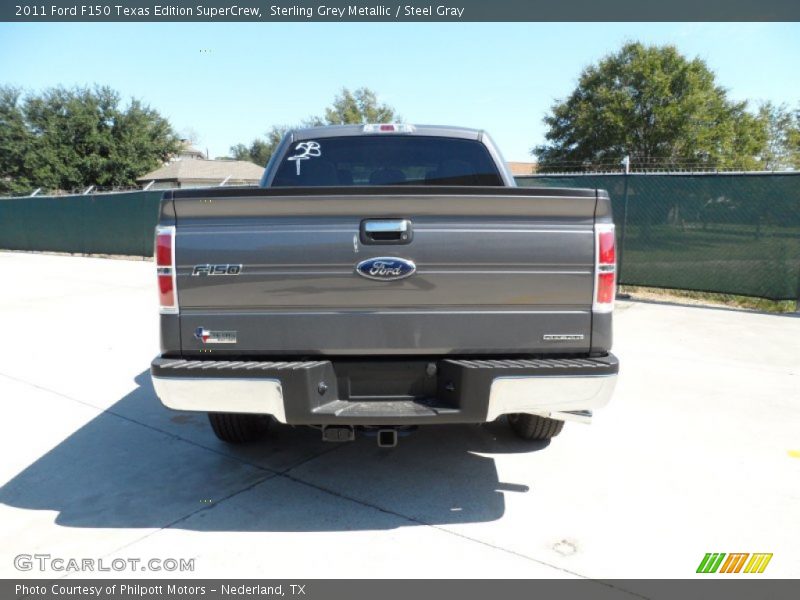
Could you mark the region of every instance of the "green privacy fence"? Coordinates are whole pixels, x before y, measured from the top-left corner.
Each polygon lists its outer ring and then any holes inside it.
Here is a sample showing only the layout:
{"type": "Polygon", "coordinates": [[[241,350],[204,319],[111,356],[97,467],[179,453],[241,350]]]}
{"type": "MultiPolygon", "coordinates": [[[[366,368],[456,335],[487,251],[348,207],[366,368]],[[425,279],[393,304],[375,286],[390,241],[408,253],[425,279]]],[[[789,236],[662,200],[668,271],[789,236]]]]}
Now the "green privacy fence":
{"type": "Polygon", "coordinates": [[[582,187],[607,189],[611,198],[619,245],[619,277],[622,284],[747,295],[778,300],[792,300],[800,297],[800,174],[747,173],[739,174],[633,174],[546,175],[517,178],[520,186],[582,187]]]}
{"type": "MultiPolygon", "coordinates": [[[[520,186],[583,187],[606,189],[610,193],[619,241],[620,282],[625,284],[749,295],[778,300],[800,297],[800,174],[751,174],[666,175],[638,174],[524,176],[517,179],[520,186]]],[[[162,191],[147,191],[97,195],[0,199],[0,248],[9,249],[152,256],[153,233],[162,191]]]]}
{"type": "Polygon", "coordinates": [[[38,250],[77,253],[110,254],[141,256],[153,256],[154,227],[157,221],[161,191],[149,191],[75,196],[8,198],[0,200],[0,248],[19,250],[38,250]]]}

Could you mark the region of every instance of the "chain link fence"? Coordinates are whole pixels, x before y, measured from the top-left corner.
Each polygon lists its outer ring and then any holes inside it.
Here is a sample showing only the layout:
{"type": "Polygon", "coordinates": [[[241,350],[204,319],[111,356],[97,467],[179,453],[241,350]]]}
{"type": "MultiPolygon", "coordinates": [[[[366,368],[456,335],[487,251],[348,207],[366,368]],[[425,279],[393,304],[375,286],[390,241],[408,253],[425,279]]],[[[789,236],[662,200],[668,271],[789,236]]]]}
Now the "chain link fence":
{"type": "Polygon", "coordinates": [[[577,187],[606,189],[611,197],[619,244],[619,280],[621,284],[735,294],[781,300],[794,300],[800,298],[800,173],[640,174],[541,175],[517,178],[519,186],[577,187]]]}
{"type": "Polygon", "coordinates": [[[0,199],[0,249],[44,251],[91,254],[109,254],[139,256],[153,256],[154,228],[157,221],[162,191],[144,192],[134,192],[50,197],[40,196],[0,199]]]}

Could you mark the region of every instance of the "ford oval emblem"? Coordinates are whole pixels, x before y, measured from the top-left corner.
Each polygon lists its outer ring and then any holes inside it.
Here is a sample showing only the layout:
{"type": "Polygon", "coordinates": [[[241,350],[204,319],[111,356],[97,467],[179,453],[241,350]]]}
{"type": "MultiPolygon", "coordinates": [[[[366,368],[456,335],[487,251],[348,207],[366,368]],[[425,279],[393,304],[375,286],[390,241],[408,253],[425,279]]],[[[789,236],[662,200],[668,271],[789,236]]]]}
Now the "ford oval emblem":
{"type": "Polygon", "coordinates": [[[365,260],[357,264],[355,268],[358,274],[369,279],[381,281],[390,281],[402,279],[411,276],[416,270],[416,266],[414,262],[402,258],[394,257],[378,257],[365,260]]]}

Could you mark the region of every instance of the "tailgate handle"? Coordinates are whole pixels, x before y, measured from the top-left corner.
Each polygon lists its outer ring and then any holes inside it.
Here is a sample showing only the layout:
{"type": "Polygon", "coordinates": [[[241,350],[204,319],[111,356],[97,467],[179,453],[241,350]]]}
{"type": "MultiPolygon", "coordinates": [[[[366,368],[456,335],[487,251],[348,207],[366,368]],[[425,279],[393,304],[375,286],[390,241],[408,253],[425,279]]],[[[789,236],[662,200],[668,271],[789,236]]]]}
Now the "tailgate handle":
{"type": "Polygon", "coordinates": [[[360,231],[360,236],[362,244],[368,245],[373,244],[407,244],[411,242],[413,235],[412,225],[409,219],[368,219],[361,222],[360,231]]]}

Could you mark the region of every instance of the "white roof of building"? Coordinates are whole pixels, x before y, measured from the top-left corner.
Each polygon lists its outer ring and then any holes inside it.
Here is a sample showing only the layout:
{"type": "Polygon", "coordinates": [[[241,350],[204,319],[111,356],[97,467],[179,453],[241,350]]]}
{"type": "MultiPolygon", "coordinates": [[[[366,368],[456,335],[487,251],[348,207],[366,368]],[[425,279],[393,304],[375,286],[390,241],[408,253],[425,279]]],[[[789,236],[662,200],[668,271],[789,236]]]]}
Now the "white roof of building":
{"type": "Polygon", "coordinates": [[[264,168],[248,161],[220,160],[186,159],[184,160],[176,160],[137,178],[137,182],[146,183],[152,181],[191,181],[206,180],[216,182],[221,181],[228,177],[232,180],[258,182],[263,174],[264,168]]]}

